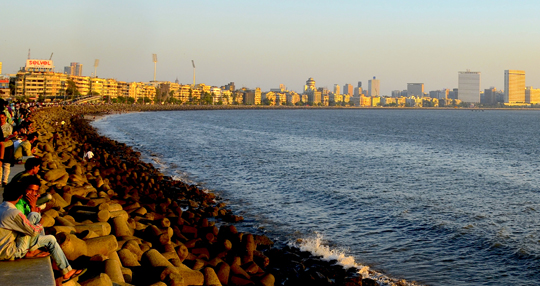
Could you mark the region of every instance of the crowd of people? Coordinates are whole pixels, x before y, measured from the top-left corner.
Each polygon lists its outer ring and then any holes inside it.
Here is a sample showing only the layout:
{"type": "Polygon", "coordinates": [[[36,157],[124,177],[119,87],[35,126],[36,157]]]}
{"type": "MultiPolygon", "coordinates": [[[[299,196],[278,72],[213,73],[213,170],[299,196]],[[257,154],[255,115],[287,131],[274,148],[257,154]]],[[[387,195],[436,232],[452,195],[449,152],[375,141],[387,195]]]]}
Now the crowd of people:
{"type": "Polygon", "coordinates": [[[39,106],[20,103],[8,103],[7,101],[0,99],[0,127],[2,131],[0,134],[0,179],[3,187],[7,185],[11,167],[13,164],[22,162],[25,157],[33,157],[33,150],[32,145],[38,137],[31,120],[32,111],[39,106]]]}
{"type": "Polygon", "coordinates": [[[47,193],[40,197],[39,192],[41,181],[36,175],[39,171],[42,161],[37,156],[33,156],[35,148],[33,144],[38,138],[31,119],[34,109],[40,105],[16,103],[9,103],[0,99],[0,127],[2,131],[0,135],[0,179],[4,188],[3,201],[0,205],[0,260],[11,260],[25,258],[39,258],[51,256],[55,266],[62,274],[63,282],[66,282],[84,273],[84,269],[72,269],[60,246],[53,235],[45,235],[41,221],[41,211],[52,196],[47,193]],[[8,184],[11,166],[24,161],[25,171],[16,174],[8,184]]]}

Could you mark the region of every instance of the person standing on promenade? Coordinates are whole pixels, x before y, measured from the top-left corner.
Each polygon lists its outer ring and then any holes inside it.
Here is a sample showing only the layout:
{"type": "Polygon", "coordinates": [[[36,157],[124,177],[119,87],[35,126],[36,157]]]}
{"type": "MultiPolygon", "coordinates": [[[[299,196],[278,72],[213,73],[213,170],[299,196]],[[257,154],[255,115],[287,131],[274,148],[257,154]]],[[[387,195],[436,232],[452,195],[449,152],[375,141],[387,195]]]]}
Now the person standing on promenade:
{"type": "Polygon", "coordinates": [[[53,260],[61,271],[65,282],[84,273],[86,269],[82,270],[72,269],[64,253],[53,235],[39,235],[43,230],[43,226],[38,222],[34,224],[15,207],[19,200],[23,198],[28,189],[37,187],[34,185],[19,182],[8,192],[4,192],[4,201],[0,206],[0,260],[11,260],[25,257],[30,258],[34,258],[45,257],[51,254],[53,260]],[[48,252],[40,251],[42,247],[46,248],[48,252]]]}
{"type": "Polygon", "coordinates": [[[0,127],[2,131],[2,138],[4,153],[2,157],[2,163],[0,167],[0,175],[3,186],[7,185],[11,164],[13,160],[13,154],[14,152],[13,147],[13,143],[10,139],[15,136],[12,135],[13,127],[7,122],[7,118],[4,113],[0,113],[0,127]]]}

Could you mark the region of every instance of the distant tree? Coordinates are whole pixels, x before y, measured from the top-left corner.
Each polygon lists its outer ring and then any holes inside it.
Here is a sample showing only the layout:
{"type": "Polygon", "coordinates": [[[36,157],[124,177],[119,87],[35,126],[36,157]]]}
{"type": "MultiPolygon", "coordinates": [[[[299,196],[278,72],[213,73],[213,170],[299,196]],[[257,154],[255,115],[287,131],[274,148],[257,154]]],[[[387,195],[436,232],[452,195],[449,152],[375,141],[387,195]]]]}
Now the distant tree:
{"type": "Polygon", "coordinates": [[[219,100],[223,103],[222,104],[224,103],[229,104],[229,95],[222,95],[222,100],[219,100]]]}
{"type": "Polygon", "coordinates": [[[10,93],[11,95],[15,95],[15,86],[16,86],[14,82],[10,81],[9,84],[10,93]]]}
{"type": "Polygon", "coordinates": [[[67,81],[66,95],[77,96],[81,95],[77,88],[76,83],[72,80],[71,79],[67,81]]]}
{"type": "Polygon", "coordinates": [[[213,102],[213,93],[211,94],[207,92],[204,92],[201,99],[200,100],[200,104],[205,105],[211,105],[213,102]]]}
{"type": "Polygon", "coordinates": [[[423,100],[422,104],[424,108],[425,107],[433,107],[434,105],[435,104],[431,101],[427,100],[423,100]]]}
{"type": "Polygon", "coordinates": [[[152,103],[152,100],[150,98],[146,97],[141,97],[143,98],[139,98],[137,99],[137,103],[142,104],[147,104],[152,103]]]}
{"type": "Polygon", "coordinates": [[[29,98],[28,96],[16,96],[15,99],[19,102],[28,102],[29,98]]]}

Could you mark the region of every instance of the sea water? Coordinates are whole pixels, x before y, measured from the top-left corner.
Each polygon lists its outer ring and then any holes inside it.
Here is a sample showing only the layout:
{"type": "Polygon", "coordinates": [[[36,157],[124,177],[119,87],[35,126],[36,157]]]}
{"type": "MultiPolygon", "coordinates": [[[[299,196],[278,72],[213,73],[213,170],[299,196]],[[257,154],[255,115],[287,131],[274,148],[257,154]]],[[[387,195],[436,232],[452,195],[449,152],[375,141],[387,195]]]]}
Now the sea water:
{"type": "Polygon", "coordinates": [[[540,111],[484,110],[388,110],[344,109],[300,110],[232,110],[147,112],[108,116],[93,123],[101,134],[133,146],[168,175],[198,184],[218,194],[236,213],[244,216],[245,220],[240,226],[267,234],[278,242],[290,243],[350,266],[355,266],[366,276],[370,276],[389,284],[400,279],[413,283],[433,285],[532,285],[540,282],[540,194],[540,111]]]}

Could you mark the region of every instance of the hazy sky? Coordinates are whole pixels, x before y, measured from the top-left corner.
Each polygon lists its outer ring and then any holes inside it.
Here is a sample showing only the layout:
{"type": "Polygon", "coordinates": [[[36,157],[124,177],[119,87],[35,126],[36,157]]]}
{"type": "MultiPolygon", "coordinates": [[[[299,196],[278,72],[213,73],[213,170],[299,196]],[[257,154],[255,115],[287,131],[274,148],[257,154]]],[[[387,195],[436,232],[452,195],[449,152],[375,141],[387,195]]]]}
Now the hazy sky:
{"type": "Polygon", "coordinates": [[[408,82],[424,82],[426,91],[447,88],[457,88],[458,72],[468,69],[482,72],[482,89],[492,86],[503,89],[504,69],[526,70],[526,84],[540,89],[540,0],[499,1],[495,0],[453,0],[449,1],[425,0],[393,1],[389,0],[313,1],[277,0],[219,1],[11,1],[0,10],[3,25],[0,49],[0,59],[3,63],[3,73],[14,73],[25,64],[30,48],[32,59],[49,59],[52,52],[56,71],[60,71],[71,62],[82,62],[84,75],[92,75],[94,59],[100,59],[97,76],[125,81],[148,81],[153,79],[154,66],[151,54],[157,54],[157,80],[174,81],[177,77],[181,83],[191,83],[193,74],[191,60],[195,60],[198,82],[220,86],[232,81],[239,87],[261,87],[263,91],[284,84],[291,90],[301,91],[308,77],[314,77],[317,86],[332,89],[334,84],[356,84],[360,80],[367,89],[367,81],[374,76],[381,80],[381,92],[386,95],[397,89],[404,90],[408,82]]]}

